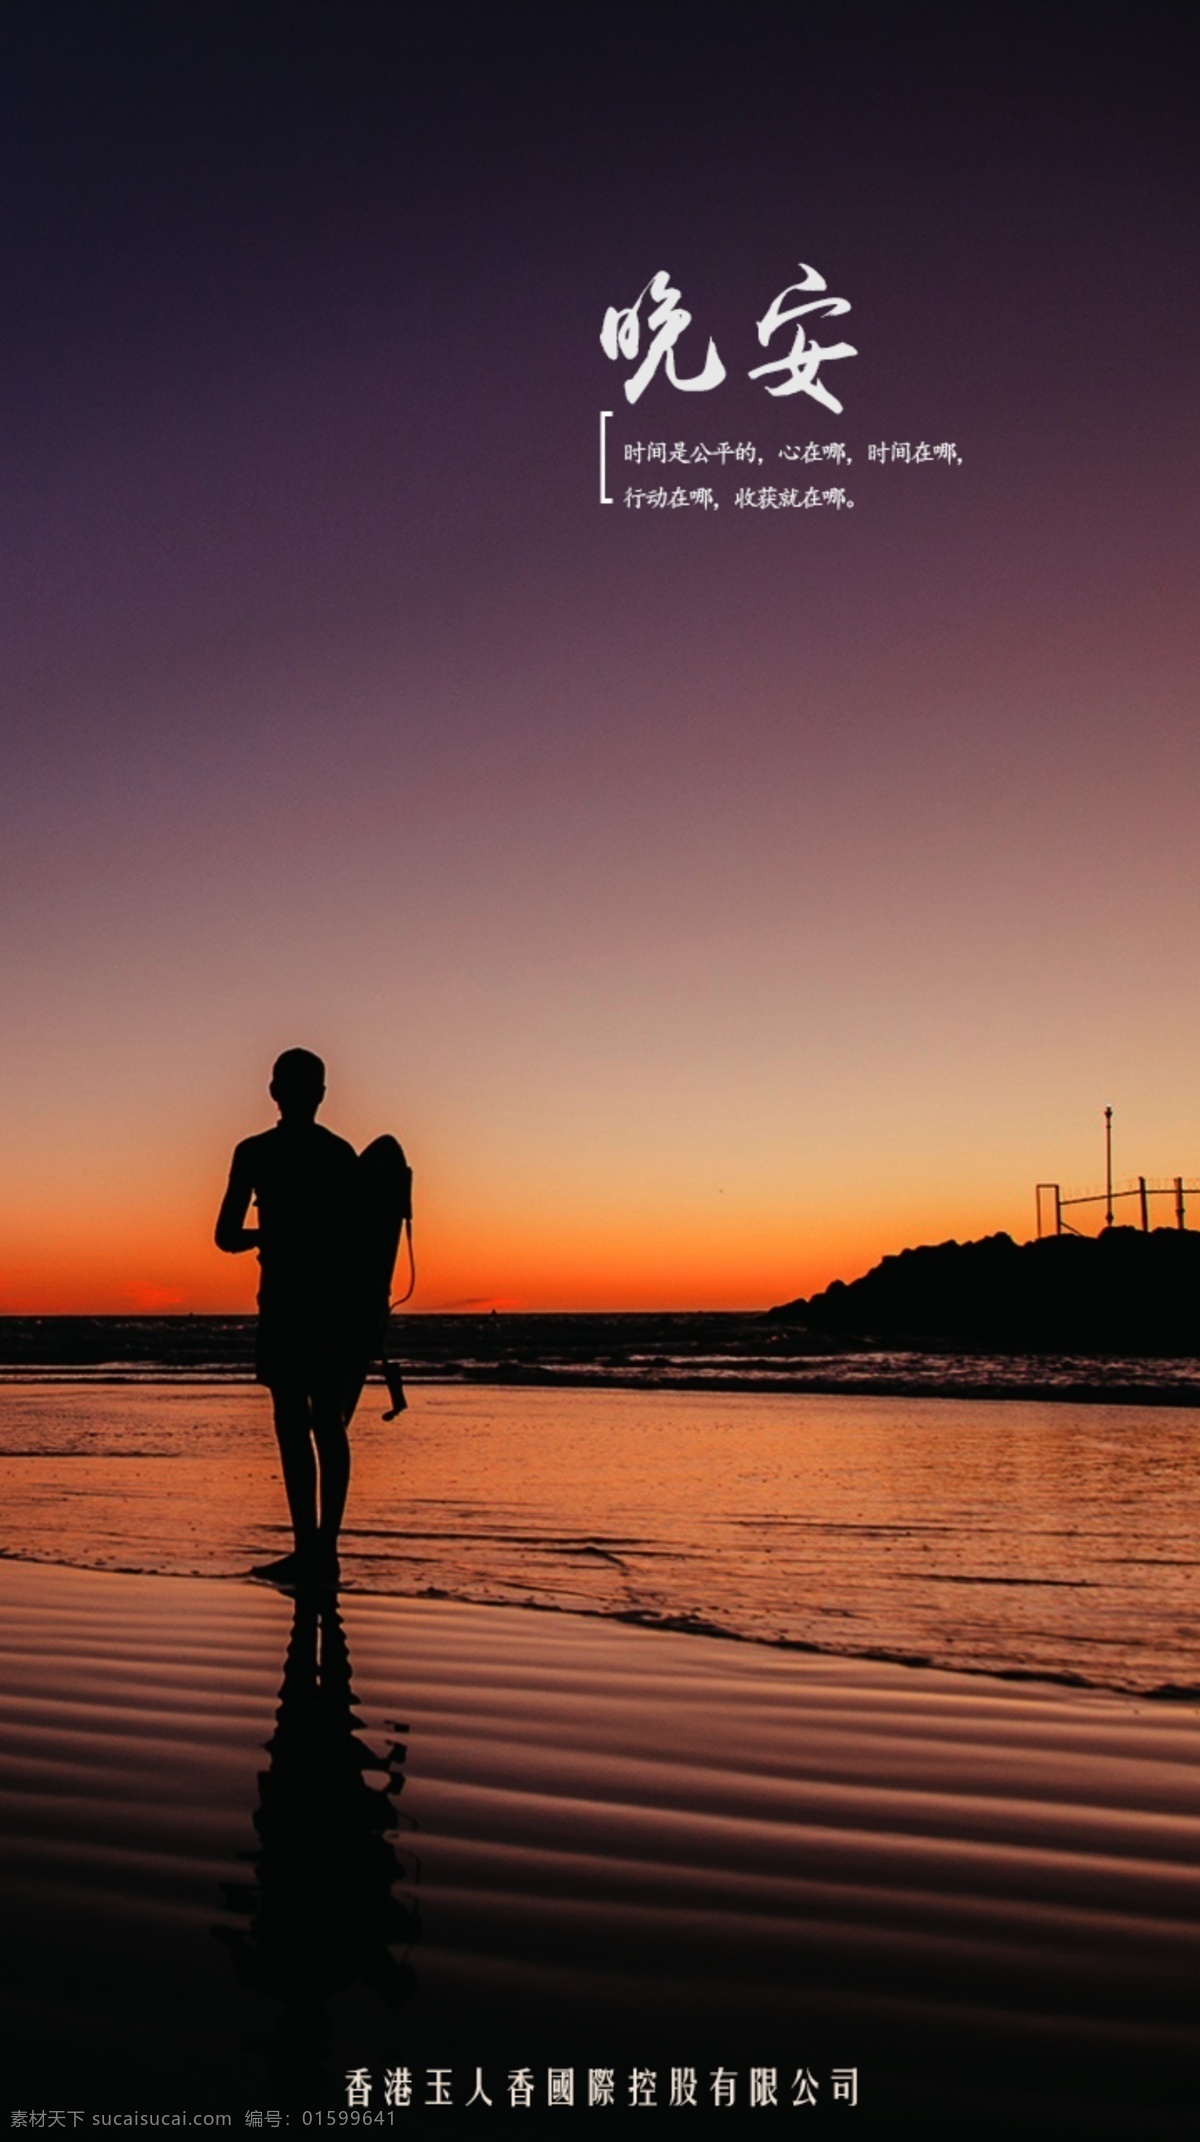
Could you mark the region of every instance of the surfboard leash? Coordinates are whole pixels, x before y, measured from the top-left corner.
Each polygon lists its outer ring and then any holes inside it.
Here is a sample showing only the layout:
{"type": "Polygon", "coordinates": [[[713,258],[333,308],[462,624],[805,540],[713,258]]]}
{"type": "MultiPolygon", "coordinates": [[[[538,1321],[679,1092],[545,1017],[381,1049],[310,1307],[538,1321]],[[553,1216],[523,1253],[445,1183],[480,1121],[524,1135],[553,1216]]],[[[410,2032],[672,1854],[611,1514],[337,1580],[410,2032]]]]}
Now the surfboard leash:
{"type": "Polygon", "coordinates": [[[416,1284],[416,1272],[412,1225],[411,1213],[402,1220],[402,1231],[406,1237],[410,1278],[405,1293],[389,1303],[389,1316],[405,1304],[414,1293],[416,1284]]]}

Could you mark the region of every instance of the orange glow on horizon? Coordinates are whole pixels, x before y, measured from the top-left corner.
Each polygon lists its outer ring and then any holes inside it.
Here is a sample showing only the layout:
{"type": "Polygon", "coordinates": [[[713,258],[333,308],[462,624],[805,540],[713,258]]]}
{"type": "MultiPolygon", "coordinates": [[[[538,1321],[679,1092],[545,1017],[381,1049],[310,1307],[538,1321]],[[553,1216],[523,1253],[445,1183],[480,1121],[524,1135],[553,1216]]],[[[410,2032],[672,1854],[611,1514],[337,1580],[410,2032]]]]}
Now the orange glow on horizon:
{"type": "MultiPolygon", "coordinates": [[[[408,1314],[607,1310],[755,1310],[819,1291],[836,1278],[850,1280],[901,1248],[950,1238],[973,1239],[1005,1227],[1021,1240],[1034,1231],[1017,1216],[947,1205],[918,1215],[898,1211],[785,1226],[776,1212],[725,1233],[701,1230],[676,1216],[631,1227],[608,1215],[588,1227],[483,1223],[473,1228],[434,1219],[416,1225],[418,1288],[408,1314]]],[[[254,1310],[259,1268],[253,1255],[225,1257],[191,1228],[156,1226],[148,1215],[136,1228],[99,1239],[79,1223],[59,1237],[27,1241],[25,1254],[0,1268],[0,1315],[116,1315],[247,1314],[254,1310]]]]}

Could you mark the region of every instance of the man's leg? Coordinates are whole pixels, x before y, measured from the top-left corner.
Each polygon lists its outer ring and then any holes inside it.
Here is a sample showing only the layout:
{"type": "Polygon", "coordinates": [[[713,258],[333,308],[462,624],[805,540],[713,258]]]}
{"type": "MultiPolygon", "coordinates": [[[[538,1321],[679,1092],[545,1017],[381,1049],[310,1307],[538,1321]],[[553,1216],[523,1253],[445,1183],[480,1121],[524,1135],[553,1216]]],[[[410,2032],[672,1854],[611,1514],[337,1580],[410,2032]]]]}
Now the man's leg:
{"type": "Polygon", "coordinates": [[[322,1557],[336,1564],[337,1541],[344,1513],[350,1477],[350,1453],[344,1399],[339,1389],[327,1388],[313,1393],[311,1417],[320,1481],[320,1510],[318,1541],[322,1557]]]}
{"type": "Polygon", "coordinates": [[[298,1559],[312,1558],[317,1540],[317,1469],[313,1446],[313,1419],[308,1393],[301,1385],[272,1386],[274,1422],[280,1456],[282,1473],[298,1559]]]}

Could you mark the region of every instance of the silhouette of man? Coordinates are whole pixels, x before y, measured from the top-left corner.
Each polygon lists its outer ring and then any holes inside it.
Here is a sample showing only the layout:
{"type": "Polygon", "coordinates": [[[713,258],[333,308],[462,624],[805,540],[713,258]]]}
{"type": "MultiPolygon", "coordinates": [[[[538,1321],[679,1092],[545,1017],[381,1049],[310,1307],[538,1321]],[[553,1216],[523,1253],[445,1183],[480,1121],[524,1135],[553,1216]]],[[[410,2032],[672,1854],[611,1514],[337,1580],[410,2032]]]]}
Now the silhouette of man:
{"type": "Polygon", "coordinates": [[[358,1162],[353,1148],[314,1120],[325,1093],[325,1066],[318,1056],[299,1048],[286,1051],[275,1062],[269,1090],[281,1116],[277,1126],[237,1145],[215,1230],[216,1244],[228,1254],[257,1250],[261,1267],[255,1375],[271,1392],[283,1477],[294,1537],[294,1552],[253,1572],[278,1582],[337,1583],[337,1543],[349,1485],[350,1457],[347,1429],[365,1376],[368,1348],[354,1286],[359,1225],[358,1162]],[[244,1225],[251,1199],[257,1206],[258,1227],[244,1225]]]}

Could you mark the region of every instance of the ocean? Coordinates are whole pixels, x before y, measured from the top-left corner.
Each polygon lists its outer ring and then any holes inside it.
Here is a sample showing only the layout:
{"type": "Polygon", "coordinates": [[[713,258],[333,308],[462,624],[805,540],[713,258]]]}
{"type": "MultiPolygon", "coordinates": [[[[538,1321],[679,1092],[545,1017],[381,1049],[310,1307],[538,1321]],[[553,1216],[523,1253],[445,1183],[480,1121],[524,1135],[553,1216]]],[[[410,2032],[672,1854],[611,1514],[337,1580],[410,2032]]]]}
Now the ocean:
{"type": "MultiPolygon", "coordinates": [[[[1036,1398],[722,1388],[714,1378],[705,1389],[495,1386],[472,1381],[413,1383],[408,1412],[385,1423],[383,1389],[369,1385],[353,1427],[354,1470],[342,1557],[346,1590],[590,1615],[754,1643],[1192,1699],[1200,1692],[1200,1410],[1195,1405],[1036,1398]]],[[[204,1377],[142,1366],[13,1374],[0,1390],[0,1552],[87,1568],[235,1579],[288,1544],[267,1395],[226,1368],[204,1377]]]]}

